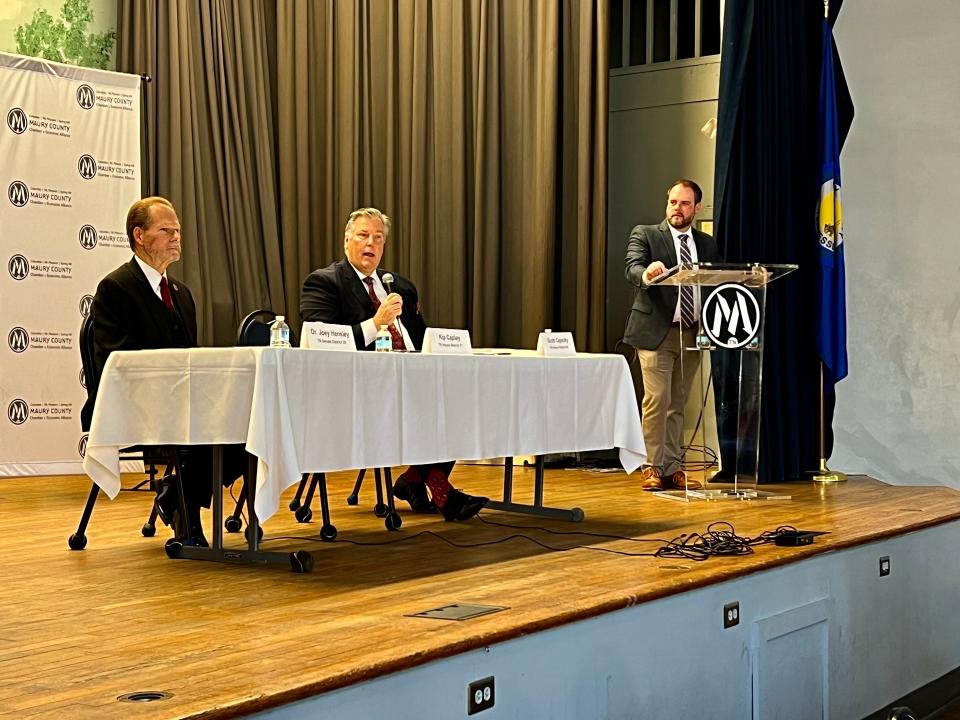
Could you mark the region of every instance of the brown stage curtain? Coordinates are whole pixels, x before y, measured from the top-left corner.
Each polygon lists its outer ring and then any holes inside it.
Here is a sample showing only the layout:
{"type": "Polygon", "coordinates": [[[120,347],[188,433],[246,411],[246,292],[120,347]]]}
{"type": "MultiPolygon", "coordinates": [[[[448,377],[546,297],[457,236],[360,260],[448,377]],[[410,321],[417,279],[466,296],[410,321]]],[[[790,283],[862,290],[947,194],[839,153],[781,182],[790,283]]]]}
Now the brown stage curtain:
{"type": "Polygon", "coordinates": [[[145,145],[146,191],[167,195],[177,204],[187,236],[185,257],[178,270],[201,302],[201,339],[230,345],[240,317],[256,307],[269,307],[297,319],[301,282],[310,271],[343,256],[343,222],[352,208],[375,204],[394,219],[382,264],[417,283],[429,324],[471,329],[474,344],[531,347],[543,327],[572,330],[581,349],[603,350],[605,281],[607,102],[607,0],[121,0],[118,4],[118,69],[149,74],[145,145]]]}

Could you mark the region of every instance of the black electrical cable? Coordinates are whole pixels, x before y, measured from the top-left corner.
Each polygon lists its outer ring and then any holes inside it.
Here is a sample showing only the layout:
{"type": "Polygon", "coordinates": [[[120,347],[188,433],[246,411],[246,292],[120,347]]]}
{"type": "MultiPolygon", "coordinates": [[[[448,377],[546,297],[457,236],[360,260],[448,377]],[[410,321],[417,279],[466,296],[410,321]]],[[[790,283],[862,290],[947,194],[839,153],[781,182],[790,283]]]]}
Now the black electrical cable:
{"type": "MultiPolygon", "coordinates": [[[[394,545],[425,537],[432,537],[453,547],[464,549],[487,547],[517,540],[526,541],[551,552],[568,552],[574,550],[586,550],[630,557],[679,558],[699,562],[715,556],[739,556],[753,553],[754,546],[773,543],[778,535],[797,531],[793,526],[783,525],[754,537],[737,535],[731,523],[724,521],[712,522],[703,533],[682,534],[671,540],[660,538],[639,538],[583,531],[559,531],[536,525],[514,525],[487,520],[478,516],[479,520],[487,525],[510,529],[533,530],[555,535],[578,535],[640,543],[655,543],[661,546],[653,552],[628,552],[591,545],[553,546],[522,533],[515,533],[495,540],[467,543],[454,541],[434,531],[426,530],[411,535],[378,542],[364,542],[340,538],[332,542],[362,547],[380,547],[394,545]]],[[[321,539],[297,536],[276,536],[265,539],[261,542],[284,540],[319,542],[330,543],[321,539]]]]}

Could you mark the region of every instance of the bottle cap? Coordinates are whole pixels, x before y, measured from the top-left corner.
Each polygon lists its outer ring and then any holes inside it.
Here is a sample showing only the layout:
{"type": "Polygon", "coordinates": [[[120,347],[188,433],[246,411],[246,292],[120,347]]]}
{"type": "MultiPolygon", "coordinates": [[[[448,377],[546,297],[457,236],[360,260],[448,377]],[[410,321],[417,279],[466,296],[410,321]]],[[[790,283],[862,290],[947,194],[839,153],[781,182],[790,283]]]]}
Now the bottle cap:
{"type": "Polygon", "coordinates": [[[285,318],[285,316],[283,315],[276,315],[275,318],[276,321],[283,321],[285,318]]]}

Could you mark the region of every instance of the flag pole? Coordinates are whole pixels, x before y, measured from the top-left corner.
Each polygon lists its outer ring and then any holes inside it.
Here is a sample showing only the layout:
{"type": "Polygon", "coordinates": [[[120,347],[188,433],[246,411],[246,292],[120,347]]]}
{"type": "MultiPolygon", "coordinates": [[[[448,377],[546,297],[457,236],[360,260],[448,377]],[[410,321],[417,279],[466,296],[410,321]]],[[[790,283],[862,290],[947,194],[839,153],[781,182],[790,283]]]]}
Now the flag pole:
{"type": "MultiPolygon", "coordinates": [[[[822,358],[819,363],[820,385],[820,403],[819,410],[820,432],[819,443],[820,455],[819,470],[808,473],[812,481],[816,483],[834,483],[846,481],[847,475],[838,471],[832,471],[827,467],[826,433],[825,391],[824,374],[824,364],[822,358]]],[[[824,19],[829,20],[829,0],[823,0],[824,12],[824,19]]]]}
{"type": "MultiPolygon", "coordinates": [[[[824,375],[823,363],[821,359],[819,364],[820,374],[820,460],[819,469],[810,473],[811,480],[816,483],[832,483],[843,482],[847,480],[846,474],[838,471],[832,471],[827,467],[826,446],[826,425],[824,375]]],[[[829,1],[825,0],[825,5],[829,1]]]]}

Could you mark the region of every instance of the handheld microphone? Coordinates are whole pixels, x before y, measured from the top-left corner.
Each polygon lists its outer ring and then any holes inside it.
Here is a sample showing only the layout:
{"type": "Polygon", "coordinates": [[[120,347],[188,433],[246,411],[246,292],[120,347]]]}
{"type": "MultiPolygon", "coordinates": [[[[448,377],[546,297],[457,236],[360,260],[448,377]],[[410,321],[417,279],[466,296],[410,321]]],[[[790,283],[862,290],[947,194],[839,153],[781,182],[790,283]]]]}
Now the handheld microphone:
{"type": "MultiPolygon", "coordinates": [[[[393,284],[394,278],[392,274],[387,272],[382,275],[381,280],[388,294],[393,293],[393,284]]],[[[399,318],[396,319],[399,320],[399,318]]]]}

